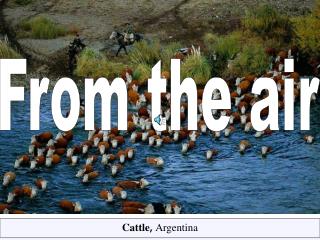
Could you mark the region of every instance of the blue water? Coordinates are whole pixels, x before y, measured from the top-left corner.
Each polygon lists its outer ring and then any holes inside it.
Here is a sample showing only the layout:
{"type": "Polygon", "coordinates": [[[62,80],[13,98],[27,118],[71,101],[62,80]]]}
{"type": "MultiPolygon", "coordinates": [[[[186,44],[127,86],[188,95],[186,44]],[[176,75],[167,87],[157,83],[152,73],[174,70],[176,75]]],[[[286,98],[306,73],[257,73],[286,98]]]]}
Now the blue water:
{"type": "MultiPolygon", "coordinates": [[[[24,184],[32,184],[37,177],[44,177],[48,182],[48,189],[41,193],[34,199],[23,198],[12,206],[30,213],[63,213],[58,206],[59,200],[64,199],[75,201],[80,201],[83,207],[83,213],[120,213],[121,203],[117,200],[111,205],[98,198],[99,191],[104,188],[111,189],[118,180],[145,178],[151,183],[149,189],[128,191],[128,199],[147,203],[152,202],[159,202],[166,203],[176,199],[183,207],[183,213],[320,213],[320,145],[316,138],[316,143],[311,145],[305,144],[302,138],[304,134],[298,130],[289,132],[283,131],[275,132],[271,136],[258,139],[254,138],[253,133],[247,135],[238,129],[230,138],[221,137],[218,141],[207,135],[202,135],[197,141],[197,147],[186,155],[180,154],[181,144],[166,145],[160,148],[150,147],[144,144],[133,144],[137,151],[134,161],[126,163],[124,170],[115,178],[110,177],[110,170],[102,167],[99,160],[94,167],[102,174],[91,183],[84,185],[75,175],[79,168],[86,162],[82,158],[79,165],[73,167],[67,164],[64,158],[61,164],[49,169],[43,168],[32,171],[27,168],[21,168],[16,171],[17,178],[14,184],[7,189],[1,189],[0,196],[0,202],[4,202],[9,191],[15,186],[20,186],[24,184]],[[165,161],[164,169],[156,169],[146,164],[145,160],[146,156],[161,156],[165,161]],[[238,143],[243,138],[249,139],[254,146],[246,154],[240,155],[238,151],[238,143]],[[214,148],[218,149],[219,153],[215,161],[209,162],[204,158],[204,151],[214,148]],[[259,153],[262,145],[272,146],[273,151],[267,158],[262,159],[259,153]]],[[[17,156],[27,152],[31,136],[37,133],[29,130],[30,121],[29,104],[29,93],[25,94],[25,102],[16,102],[12,104],[12,131],[0,131],[0,174],[13,169],[13,165],[17,156]]],[[[58,132],[52,119],[51,110],[51,97],[49,93],[41,99],[41,131],[50,130],[54,133],[58,132]]],[[[319,134],[320,128],[320,106],[312,104],[311,129],[311,134],[319,134]]],[[[74,130],[74,139],[72,145],[79,143],[87,138],[87,133],[81,127],[74,130]]],[[[65,95],[61,108],[66,112],[69,107],[69,97],[65,95]]],[[[295,126],[299,129],[300,108],[296,107],[295,126]]],[[[117,106],[115,100],[112,109],[112,120],[116,121],[117,106]]],[[[97,120],[100,119],[100,106],[97,98],[96,110],[97,120]]],[[[282,126],[284,114],[280,113],[279,120],[282,126]]],[[[132,145],[127,138],[125,147],[132,145]]]]}

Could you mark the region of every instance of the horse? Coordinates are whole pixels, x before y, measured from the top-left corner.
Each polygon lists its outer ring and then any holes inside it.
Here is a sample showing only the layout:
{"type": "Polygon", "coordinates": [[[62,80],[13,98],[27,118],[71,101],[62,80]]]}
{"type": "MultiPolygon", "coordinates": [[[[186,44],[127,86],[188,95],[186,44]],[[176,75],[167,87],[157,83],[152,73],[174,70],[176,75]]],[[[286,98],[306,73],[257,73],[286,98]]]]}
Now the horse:
{"type": "Polygon", "coordinates": [[[113,31],[111,35],[110,36],[110,40],[117,40],[119,47],[118,51],[117,51],[116,55],[117,57],[121,50],[122,49],[124,49],[125,53],[128,54],[126,49],[126,45],[127,46],[134,44],[134,42],[138,42],[142,40],[144,38],[139,34],[133,33],[132,36],[134,37],[127,39],[126,40],[125,34],[117,31],[113,31]]]}

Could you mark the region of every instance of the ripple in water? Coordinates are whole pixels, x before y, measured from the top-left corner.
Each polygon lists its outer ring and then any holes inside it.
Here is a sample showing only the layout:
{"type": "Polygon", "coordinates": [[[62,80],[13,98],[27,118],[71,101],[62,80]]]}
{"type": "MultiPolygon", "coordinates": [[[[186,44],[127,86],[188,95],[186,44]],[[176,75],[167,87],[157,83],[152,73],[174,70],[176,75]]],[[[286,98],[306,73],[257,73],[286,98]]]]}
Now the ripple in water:
{"type": "MultiPolygon", "coordinates": [[[[47,191],[40,193],[36,198],[31,200],[24,198],[18,203],[13,206],[31,213],[62,213],[58,206],[59,199],[68,199],[81,202],[85,213],[118,213],[122,204],[118,201],[112,204],[107,204],[98,198],[99,191],[104,188],[112,188],[117,180],[132,179],[146,177],[151,184],[147,190],[135,191],[128,191],[129,199],[145,202],[168,202],[175,200],[182,204],[184,213],[320,213],[320,163],[319,154],[320,146],[317,142],[311,145],[304,144],[302,137],[303,133],[299,131],[279,131],[266,138],[255,139],[253,134],[246,134],[241,131],[237,131],[229,138],[212,139],[209,135],[202,135],[197,141],[197,148],[185,155],[180,155],[181,144],[166,145],[160,149],[140,144],[134,144],[137,152],[134,160],[126,164],[125,169],[115,178],[111,178],[109,169],[104,169],[99,163],[95,165],[101,175],[94,181],[87,185],[82,184],[75,175],[79,167],[70,167],[65,161],[50,170],[45,168],[32,171],[22,168],[17,171],[17,178],[14,185],[33,184],[36,177],[43,177],[49,182],[47,191]],[[145,160],[146,156],[161,156],[165,161],[164,169],[155,169],[146,164],[145,160]],[[244,155],[240,155],[237,148],[239,141],[244,138],[249,139],[254,146],[244,155]],[[212,148],[218,149],[219,154],[213,162],[205,161],[204,152],[212,148]],[[266,159],[262,159],[259,153],[262,145],[272,145],[273,151],[266,159]]],[[[0,131],[0,174],[13,169],[14,160],[21,154],[27,152],[30,137],[37,133],[29,130],[30,122],[29,95],[25,95],[26,102],[16,102],[12,104],[12,131],[0,131]]],[[[51,116],[51,95],[42,97],[41,106],[41,131],[49,130],[58,133],[51,116]]],[[[311,133],[317,135],[320,130],[320,123],[319,119],[320,107],[313,104],[311,111],[311,133]]],[[[81,127],[74,130],[75,137],[72,144],[76,144],[87,138],[87,134],[81,127]]],[[[100,99],[96,100],[96,119],[99,124],[101,110],[100,99]]],[[[12,186],[7,189],[2,189],[0,195],[0,202],[4,202],[12,186]]],[[[115,100],[112,105],[112,121],[116,124],[117,105],[115,100]]],[[[68,109],[69,99],[66,95],[61,107],[65,113],[68,109]]],[[[299,108],[296,107],[295,128],[299,130],[299,108]]],[[[283,130],[283,113],[279,117],[280,125],[283,130]]],[[[80,164],[84,165],[85,159],[81,159],[80,164]]],[[[124,147],[131,145],[128,140],[124,147]]]]}

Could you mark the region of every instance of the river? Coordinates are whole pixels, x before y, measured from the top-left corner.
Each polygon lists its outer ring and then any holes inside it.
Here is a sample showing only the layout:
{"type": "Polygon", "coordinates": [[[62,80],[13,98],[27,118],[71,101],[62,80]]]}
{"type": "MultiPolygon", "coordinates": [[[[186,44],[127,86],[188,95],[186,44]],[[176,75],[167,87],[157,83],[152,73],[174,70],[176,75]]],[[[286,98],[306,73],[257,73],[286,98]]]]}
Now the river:
{"type": "MultiPolygon", "coordinates": [[[[218,140],[214,140],[210,135],[201,135],[197,141],[195,149],[185,155],[181,154],[181,143],[168,145],[158,148],[139,143],[133,145],[137,152],[134,160],[125,164],[124,170],[115,178],[111,177],[110,170],[102,167],[99,160],[94,167],[100,172],[100,176],[92,182],[85,185],[75,175],[77,171],[85,162],[84,158],[80,160],[80,165],[73,167],[67,164],[64,156],[62,163],[52,168],[42,168],[32,171],[27,168],[21,168],[16,171],[17,178],[14,184],[7,189],[2,188],[0,194],[0,202],[4,202],[9,191],[15,186],[26,184],[32,184],[37,177],[44,177],[48,182],[48,189],[41,193],[34,199],[23,198],[18,202],[14,203],[13,207],[24,210],[29,213],[63,213],[58,204],[59,200],[66,199],[82,202],[83,213],[120,213],[121,203],[118,199],[111,205],[98,198],[99,191],[104,188],[111,189],[118,180],[145,178],[151,183],[148,189],[128,191],[128,199],[147,203],[154,202],[166,203],[175,200],[182,204],[182,213],[320,213],[320,145],[317,140],[313,145],[305,144],[303,140],[303,133],[298,130],[292,131],[278,131],[267,137],[256,139],[253,133],[247,135],[242,131],[238,130],[229,138],[222,137],[218,140]],[[146,164],[146,156],[161,156],[165,162],[163,169],[158,169],[146,164]],[[242,156],[238,151],[238,143],[243,138],[249,139],[254,146],[242,156]],[[214,161],[207,161],[204,156],[204,151],[215,148],[220,152],[214,161]],[[261,158],[260,151],[262,145],[272,146],[273,150],[265,159],[261,158]]],[[[17,156],[27,152],[31,136],[36,133],[29,130],[30,123],[29,102],[29,93],[26,91],[25,102],[13,102],[12,107],[12,131],[0,131],[0,174],[13,169],[13,165],[17,156]]],[[[58,133],[51,116],[51,97],[49,93],[41,99],[41,131],[49,130],[58,133]]],[[[313,104],[311,110],[311,133],[318,135],[320,130],[320,106],[313,104]]],[[[77,127],[74,131],[74,145],[88,137],[83,127],[77,127]]],[[[65,95],[61,106],[64,112],[68,111],[69,98],[65,95]]],[[[112,121],[116,122],[117,105],[115,100],[112,105],[112,121]]],[[[295,129],[299,129],[299,108],[297,105],[295,113],[295,129]]],[[[100,102],[97,98],[96,105],[96,117],[100,121],[100,102]]],[[[280,126],[283,126],[283,113],[279,113],[280,126]]],[[[125,147],[132,145],[127,137],[125,147]]]]}

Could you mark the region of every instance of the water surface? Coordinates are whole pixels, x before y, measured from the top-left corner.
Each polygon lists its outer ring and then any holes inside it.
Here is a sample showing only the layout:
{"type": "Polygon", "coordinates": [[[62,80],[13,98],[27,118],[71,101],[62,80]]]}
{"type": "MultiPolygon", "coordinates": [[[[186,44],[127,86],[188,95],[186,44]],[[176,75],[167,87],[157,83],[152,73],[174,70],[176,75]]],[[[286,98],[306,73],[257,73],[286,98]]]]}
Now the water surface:
{"type": "MultiPolygon", "coordinates": [[[[161,202],[166,203],[176,199],[183,207],[183,213],[320,213],[320,146],[317,142],[311,145],[305,144],[302,138],[304,134],[298,130],[292,131],[278,131],[268,137],[257,139],[252,134],[246,134],[239,130],[229,138],[222,137],[218,140],[214,140],[210,135],[203,135],[198,139],[196,149],[185,155],[180,154],[181,144],[166,145],[162,148],[150,147],[144,144],[134,144],[137,153],[134,160],[126,164],[124,170],[115,178],[110,177],[110,170],[102,167],[99,162],[94,166],[101,174],[99,178],[84,186],[75,175],[78,170],[85,162],[84,158],[80,160],[80,165],[73,167],[68,165],[64,157],[61,164],[49,169],[43,168],[32,171],[26,168],[17,169],[17,178],[14,185],[0,191],[0,202],[5,202],[8,191],[15,185],[32,184],[37,177],[43,177],[49,182],[47,191],[41,192],[34,200],[24,198],[13,206],[31,213],[63,213],[58,206],[59,199],[69,199],[75,201],[80,201],[83,207],[83,213],[119,213],[122,204],[117,200],[112,204],[108,204],[98,198],[99,191],[104,188],[111,189],[118,180],[145,178],[152,184],[148,189],[142,190],[128,191],[129,199],[147,203],[152,202],[161,202]],[[165,166],[162,170],[154,168],[146,164],[145,160],[147,156],[161,156],[165,161],[165,166]],[[249,139],[254,145],[245,155],[240,155],[237,150],[239,141],[245,138],[249,139]],[[213,148],[218,149],[219,153],[215,161],[209,162],[205,160],[204,155],[205,150],[213,148]],[[259,153],[262,145],[272,146],[273,151],[266,159],[262,159],[259,153]]],[[[16,102],[12,104],[12,131],[0,131],[0,174],[13,169],[14,160],[21,154],[27,152],[31,136],[37,133],[29,130],[30,123],[29,102],[29,93],[25,94],[25,102],[16,102]]],[[[52,119],[51,110],[51,98],[49,94],[41,98],[41,131],[50,130],[54,133],[58,132],[52,119]]],[[[320,106],[313,105],[311,111],[311,134],[318,134],[320,130],[320,106]]],[[[72,144],[77,144],[87,138],[87,133],[80,127],[74,130],[74,139],[72,144]]],[[[68,109],[69,99],[67,94],[62,102],[62,108],[65,113],[68,109]]],[[[300,108],[296,107],[295,128],[299,129],[300,108]]],[[[112,106],[112,120],[116,122],[117,105],[115,100],[112,106]]],[[[97,120],[100,120],[100,102],[97,98],[96,111],[97,120]]],[[[279,120],[282,130],[283,116],[280,112],[279,120]]],[[[133,145],[127,140],[125,147],[133,145]]]]}

